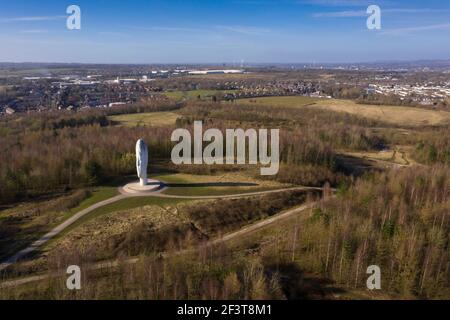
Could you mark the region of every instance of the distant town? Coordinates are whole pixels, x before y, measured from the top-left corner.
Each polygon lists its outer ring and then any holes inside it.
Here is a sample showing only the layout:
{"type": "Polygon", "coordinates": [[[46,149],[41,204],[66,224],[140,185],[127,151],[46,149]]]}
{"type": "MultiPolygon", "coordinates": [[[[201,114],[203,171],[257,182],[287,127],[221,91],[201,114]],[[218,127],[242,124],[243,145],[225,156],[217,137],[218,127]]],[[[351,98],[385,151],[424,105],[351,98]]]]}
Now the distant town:
{"type": "Polygon", "coordinates": [[[448,108],[447,102],[450,96],[449,68],[447,64],[425,67],[421,64],[403,65],[391,65],[391,70],[384,64],[378,66],[370,65],[261,65],[241,66],[232,68],[212,66],[185,66],[117,65],[27,64],[13,64],[5,63],[0,65],[0,115],[9,115],[19,112],[40,112],[46,110],[80,110],[88,108],[105,108],[134,103],[150,99],[156,100],[167,99],[171,92],[178,90],[217,90],[221,92],[212,99],[221,100],[270,96],[297,95],[319,98],[342,98],[361,99],[367,102],[390,104],[403,104],[439,108],[448,108]],[[274,72],[278,77],[273,77],[274,72]]]}

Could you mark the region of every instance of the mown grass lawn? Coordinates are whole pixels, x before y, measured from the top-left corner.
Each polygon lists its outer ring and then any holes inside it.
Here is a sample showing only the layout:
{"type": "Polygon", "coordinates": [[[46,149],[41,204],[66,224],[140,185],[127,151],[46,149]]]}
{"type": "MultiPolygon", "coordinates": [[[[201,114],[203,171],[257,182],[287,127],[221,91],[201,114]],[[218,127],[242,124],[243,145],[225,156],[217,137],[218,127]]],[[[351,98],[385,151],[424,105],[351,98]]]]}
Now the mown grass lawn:
{"type": "Polygon", "coordinates": [[[169,185],[169,188],[162,192],[165,193],[163,194],[185,196],[207,196],[230,195],[235,194],[248,193],[278,189],[285,187],[285,185],[279,183],[275,183],[271,181],[260,181],[242,175],[232,174],[227,174],[218,176],[183,174],[165,174],[152,177],[152,178],[160,180],[169,185]]]}

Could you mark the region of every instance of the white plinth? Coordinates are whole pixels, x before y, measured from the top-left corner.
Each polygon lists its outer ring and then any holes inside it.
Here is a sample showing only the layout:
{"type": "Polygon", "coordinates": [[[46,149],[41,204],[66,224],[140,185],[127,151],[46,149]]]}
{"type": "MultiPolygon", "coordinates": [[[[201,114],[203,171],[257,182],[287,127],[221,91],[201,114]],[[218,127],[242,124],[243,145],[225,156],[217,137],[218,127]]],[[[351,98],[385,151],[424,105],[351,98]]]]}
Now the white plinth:
{"type": "Polygon", "coordinates": [[[147,179],[147,184],[143,185],[142,184],[142,180],[139,181],[126,184],[123,188],[123,191],[127,193],[133,193],[131,194],[141,193],[145,193],[157,191],[161,186],[161,182],[157,180],[149,179],[147,179]]]}

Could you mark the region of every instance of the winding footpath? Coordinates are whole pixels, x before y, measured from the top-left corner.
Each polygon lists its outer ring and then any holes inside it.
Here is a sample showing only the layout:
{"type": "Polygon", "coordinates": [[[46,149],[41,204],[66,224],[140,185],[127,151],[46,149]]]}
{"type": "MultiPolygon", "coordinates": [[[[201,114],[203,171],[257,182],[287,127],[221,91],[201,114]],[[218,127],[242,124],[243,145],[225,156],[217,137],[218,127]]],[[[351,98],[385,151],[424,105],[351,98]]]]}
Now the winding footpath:
{"type": "Polygon", "coordinates": [[[80,211],[69,218],[56,227],[26,248],[18,252],[0,264],[0,272],[32,252],[36,251],[40,247],[54,237],[81,218],[88,214],[94,210],[107,205],[121,200],[128,197],[120,193],[119,195],[113,197],[103,201],[96,203],[93,205],[80,211]]]}
{"type": "MultiPolygon", "coordinates": [[[[252,233],[271,224],[285,219],[309,209],[313,208],[317,205],[317,202],[306,204],[284,212],[242,228],[236,231],[227,234],[221,237],[201,245],[217,245],[252,233]]],[[[21,285],[56,277],[61,276],[61,274],[44,274],[32,276],[0,282],[0,288],[9,288],[21,285]]],[[[134,264],[140,262],[139,258],[130,258],[123,261],[113,260],[102,262],[92,264],[84,267],[88,270],[98,270],[118,267],[120,264],[134,264]]],[[[186,249],[170,254],[171,255],[177,255],[186,254],[194,251],[195,247],[194,248],[186,249]]],[[[162,257],[169,257],[168,253],[162,253],[162,257]]]]}
{"type": "MultiPolygon", "coordinates": [[[[4,261],[0,265],[0,272],[4,270],[21,259],[32,252],[34,252],[51,239],[59,234],[71,225],[88,214],[97,209],[127,198],[138,197],[174,198],[179,199],[190,199],[194,200],[209,199],[217,199],[238,198],[252,196],[256,196],[289,191],[312,190],[321,190],[321,188],[305,187],[297,187],[272,190],[237,194],[212,196],[190,196],[172,195],[161,193],[168,188],[166,186],[155,192],[138,194],[140,193],[126,193],[121,186],[119,189],[119,194],[113,197],[97,203],[82,210],[72,216],[30,245],[4,261]]],[[[266,220],[268,220],[275,218],[275,217],[266,220]]],[[[265,220],[260,223],[267,221],[265,220]]]]}

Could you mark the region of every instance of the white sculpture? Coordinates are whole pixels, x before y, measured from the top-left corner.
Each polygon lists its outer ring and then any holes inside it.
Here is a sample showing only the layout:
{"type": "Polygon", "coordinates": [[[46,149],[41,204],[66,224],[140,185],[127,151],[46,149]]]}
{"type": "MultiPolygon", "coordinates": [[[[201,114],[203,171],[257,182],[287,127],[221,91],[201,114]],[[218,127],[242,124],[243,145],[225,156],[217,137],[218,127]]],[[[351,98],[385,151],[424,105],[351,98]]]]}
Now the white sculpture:
{"type": "Polygon", "coordinates": [[[148,155],[148,148],[145,142],[141,139],[139,139],[136,144],[136,160],[137,174],[140,179],[140,185],[142,186],[146,186],[148,182],[147,177],[148,155]]]}

